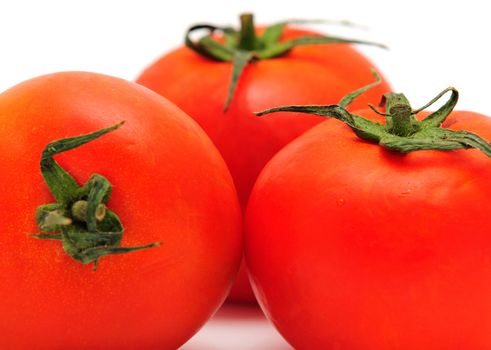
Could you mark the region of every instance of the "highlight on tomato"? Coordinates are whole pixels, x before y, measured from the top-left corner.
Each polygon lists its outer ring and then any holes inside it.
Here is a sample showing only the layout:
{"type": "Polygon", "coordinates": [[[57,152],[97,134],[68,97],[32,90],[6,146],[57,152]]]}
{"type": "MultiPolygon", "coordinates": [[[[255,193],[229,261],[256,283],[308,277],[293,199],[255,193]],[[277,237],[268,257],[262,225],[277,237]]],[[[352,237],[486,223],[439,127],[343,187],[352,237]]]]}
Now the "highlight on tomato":
{"type": "Polygon", "coordinates": [[[413,109],[404,94],[388,93],[383,96],[380,110],[374,107],[351,112],[345,108],[369,87],[347,95],[338,105],[277,107],[260,113],[285,112],[309,113],[337,119],[314,127],[281,150],[265,167],[253,189],[247,210],[245,252],[252,283],[261,306],[282,335],[296,349],[355,349],[378,350],[401,349],[491,349],[491,203],[491,145],[491,119],[475,112],[453,111],[458,99],[458,91],[452,87],[445,90],[423,108],[413,109]],[[423,110],[445,95],[451,96],[437,111],[430,113],[423,110]]]}
{"type": "Polygon", "coordinates": [[[241,259],[241,212],[232,178],[218,151],[200,127],[172,103],[140,85],[104,75],[81,72],[67,72],[43,76],[22,83],[0,94],[0,210],[2,214],[0,241],[0,349],[127,349],[148,348],[176,349],[192,336],[216,310],[226,297],[241,259]]]}
{"type": "MultiPolygon", "coordinates": [[[[275,118],[257,119],[252,113],[275,105],[335,103],[345,94],[371,81],[370,68],[374,65],[349,44],[381,45],[362,41],[323,35],[298,27],[310,21],[285,21],[265,27],[255,27],[252,14],[243,14],[240,29],[204,24],[193,25],[186,34],[185,45],[164,55],[146,69],[136,81],[171,100],[198,122],[211,138],[223,156],[233,176],[242,208],[245,209],[251,189],[261,169],[277,151],[305,131],[324,120],[317,116],[300,118],[296,115],[284,113],[275,118]],[[195,36],[204,32],[197,40],[195,36]]],[[[235,301],[254,302],[254,297],[247,278],[246,270],[242,267],[230,296],[235,301]]],[[[389,84],[382,83],[352,104],[358,108],[376,100],[380,94],[390,91],[389,84]]]]}

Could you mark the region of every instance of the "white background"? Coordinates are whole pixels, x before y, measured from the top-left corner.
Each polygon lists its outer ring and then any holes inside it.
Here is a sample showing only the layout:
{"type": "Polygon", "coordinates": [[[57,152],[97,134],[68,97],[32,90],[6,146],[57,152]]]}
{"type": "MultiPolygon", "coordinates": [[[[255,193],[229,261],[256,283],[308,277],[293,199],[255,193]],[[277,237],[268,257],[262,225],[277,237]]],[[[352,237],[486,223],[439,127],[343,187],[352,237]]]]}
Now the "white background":
{"type": "MultiPolygon", "coordinates": [[[[458,109],[472,110],[491,115],[490,83],[491,79],[491,23],[486,1],[427,1],[421,2],[372,0],[368,1],[342,0],[335,1],[313,0],[277,1],[259,0],[237,1],[229,0],[129,1],[117,0],[52,1],[0,0],[0,92],[25,79],[39,75],[64,70],[82,70],[98,72],[133,80],[149,64],[166,51],[181,45],[185,28],[195,23],[236,24],[238,14],[245,11],[253,11],[259,24],[292,18],[310,19],[319,18],[338,20],[345,19],[368,26],[367,31],[331,26],[314,26],[318,30],[344,36],[382,42],[390,47],[389,51],[368,47],[358,47],[383,71],[397,91],[404,92],[417,108],[450,84],[457,87],[461,93],[458,109]]],[[[188,350],[283,350],[290,349],[257,310],[230,306],[220,311],[183,349],[188,350]]]]}

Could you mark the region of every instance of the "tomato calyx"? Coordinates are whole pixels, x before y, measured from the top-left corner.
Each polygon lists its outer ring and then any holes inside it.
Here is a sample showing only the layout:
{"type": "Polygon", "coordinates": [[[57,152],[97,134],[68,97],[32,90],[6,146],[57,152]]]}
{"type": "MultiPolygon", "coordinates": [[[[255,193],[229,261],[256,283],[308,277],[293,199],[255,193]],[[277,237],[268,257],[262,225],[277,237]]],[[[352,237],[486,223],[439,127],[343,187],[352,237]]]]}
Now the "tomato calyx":
{"type": "MultiPolygon", "coordinates": [[[[239,80],[246,66],[259,60],[271,59],[285,55],[295,47],[305,45],[341,43],[361,44],[370,45],[386,48],[383,44],[353,39],[349,39],[331,36],[307,35],[287,40],[281,40],[282,35],[288,24],[327,23],[329,21],[303,20],[295,20],[279,22],[266,27],[262,35],[257,35],[252,14],[247,13],[240,16],[240,31],[230,27],[220,27],[208,24],[198,24],[189,28],[185,37],[186,46],[200,55],[212,60],[226,62],[233,62],[232,75],[224,110],[228,110],[239,80]],[[191,40],[191,33],[206,30],[206,34],[196,41],[191,40]],[[222,34],[224,40],[218,40],[212,35],[218,32],[222,34]]],[[[352,26],[349,22],[344,21],[337,24],[352,26]]]]}
{"type": "Polygon", "coordinates": [[[403,153],[421,150],[450,150],[476,148],[491,158],[491,144],[478,135],[468,131],[458,131],[442,128],[442,124],[453,110],[457,103],[459,94],[455,87],[448,87],[440,93],[423,107],[413,110],[408,100],[402,93],[388,93],[382,96],[380,107],[385,107],[386,113],[379,112],[372,104],[368,106],[373,110],[386,118],[386,124],[381,124],[349,112],[346,108],[353,100],[366,91],[379,84],[381,80],[376,72],[372,71],[376,81],[347,95],[336,105],[285,106],[273,108],[255,113],[259,117],[270,113],[281,112],[298,112],[334,118],[343,122],[351,128],[357,136],[364,140],[374,142],[387,149],[403,153]],[[416,119],[415,115],[430,106],[449,92],[451,93],[449,99],[439,109],[420,121],[416,119]]]}
{"type": "Polygon", "coordinates": [[[125,247],[120,246],[124,230],[123,226],[118,216],[106,207],[112,191],[112,186],[105,176],[97,174],[92,175],[84,186],[79,186],[76,180],[52,158],[57,154],[73,149],[92,141],[120,127],[124,121],[113,126],[85,135],[57,140],[50,143],[46,146],[42,153],[40,164],[42,175],[56,202],[39,206],[36,212],[37,225],[42,232],[48,232],[33,235],[33,237],[40,239],[60,240],[64,250],[69,256],[83,264],[93,263],[96,271],[99,258],[107,255],[125,253],[160,246],[159,242],[141,246],[125,247]]]}

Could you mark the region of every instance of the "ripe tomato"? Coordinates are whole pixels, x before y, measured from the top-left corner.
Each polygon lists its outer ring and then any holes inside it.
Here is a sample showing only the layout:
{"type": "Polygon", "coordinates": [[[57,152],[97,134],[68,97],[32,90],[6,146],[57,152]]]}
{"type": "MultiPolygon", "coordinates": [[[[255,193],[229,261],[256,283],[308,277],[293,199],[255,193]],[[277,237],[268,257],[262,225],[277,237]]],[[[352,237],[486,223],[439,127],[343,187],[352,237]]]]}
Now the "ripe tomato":
{"type": "Polygon", "coordinates": [[[147,89],[136,84],[97,74],[73,72],[48,75],[24,82],[0,95],[0,210],[2,214],[0,241],[0,349],[175,349],[192,336],[219,306],[226,296],[241,258],[241,228],[240,209],[231,177],[222,158],[200,127],[171,103],[147,89]],[[41,175],[39,163],[43,149],[51,141],[95,131],[125,120],[123,127],[87,144],[55,156],[60,165],[82,185],[94,172],[105,176],[114,186],[107,208],[118,215],[125,229],[121,247],[129,247],[162,241],[160,247],[124,254],[103,256],[96,270],[73,259],[64,251],[61,242],[36,239],[31,235],[41,231],[36,225],[36,207],[54,201],[41,175]]]}
{"type": "MultiPolygon", "coordinates": [[[[261,306],[283,336],[297,349],[362,349],[366,350],[413,349],[491,349],[491,337],[491,209],[491,160],[479,150],[459,150],[448,151],[424,150],[407,153],[398,153],[360,139],[344,124],[332,120],[316,126],[281,150],[264,168],[252,192],[247,213],[247,230],[245,250],[252,283],[261,306]]],[[[472,112],[453,112],[443,126],[453,130],[467,130],[476,132],[486,139],[491,139],[491,119],[472,112]]],[[[353,113],[380,122],[380,117],[368,109],[353,113]]],[[[423,111],[418,118],[429,115],[423,111]]],[[[489,145],[484,144],[489,156],[489,145]]]]}
{"type": "MultiPolygon", "coordinates": [[[[315,115],[309,117],[287,114],[271,118],[258,119],[252,113],[275,105],[296,104],[335,103],[346,93],[371,80],[370,69],[374,64],[349,45],[340,43],[322,45],[311,45],[295,47],[283,55],[269,59],[261,59],[246,66],[239,80],[228,110],[224,111],[232,73],[232,62],[214,60],[201,56],[187,47],[181,47],[165,55],[145,70],[136,81],[150,88],[174,102],[199,123],[211,138],[223,156],[233,176],[242,208],[246,207],[250,191],[261,169],[278,150],[305,131],[323,120],[315,115]]],[[[247,278],[246,270],[242,267],[230,296],[232,300],[251,302],[255,300],[247,278]]],[[[366,106],[367,101],[375,102],[380,94],[389,91],[389,86],[383,83],[356,102],[355,107],[366,106]]],[[[317,33],[286,27],[279,41],[283,42],[308,35],[319,37],[317,33]]],[[[258,29],[258,33],[263,33],[265,29],[258,29]]]]}

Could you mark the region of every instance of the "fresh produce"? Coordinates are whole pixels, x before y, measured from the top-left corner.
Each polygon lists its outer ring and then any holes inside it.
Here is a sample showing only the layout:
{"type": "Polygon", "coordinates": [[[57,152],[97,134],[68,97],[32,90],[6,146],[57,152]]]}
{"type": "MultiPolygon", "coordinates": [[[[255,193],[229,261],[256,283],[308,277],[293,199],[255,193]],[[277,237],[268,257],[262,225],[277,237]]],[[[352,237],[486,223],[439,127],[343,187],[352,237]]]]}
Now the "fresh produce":
{"type": "MultiPolygon", "coordinates": [[[[246,207],[250,191],[259,173],[268,160],[286,144],[324,119],[316,116],[306,117],[284,113],[275,118],[257,119],[252,112],[277,105],[296,104],[335,103],[344,95],[371,80],[370,69],[373,64],[348,44],[353,43],[370,43],[325,36],[293,27],[287,22],[277,23],[265,28],[255,28],[252,15],[246,14],[241,17],[241,28],[237,30],[209,25],[192,26],[186,36],[186,45],[166,54],[144,71],[137,81],[170,99],[198,122],[209,135],[225,159],[234,179],[242,209],[246,207]],[[197,41],[193,41],[194,33],[205,30],[209,32],[197,41]]],[[[245,272],[242,268],[230,297],[237,301],[255,301],[245,272]]],[[[379,95],[390,90],[388,84],[381,84],[354,103],[354,107],[364,106],[370,101],[375,102],[379,95]]]]}
{"type": "Polygon", "coordinates": [[[0,349],[176,349],[194,334],[221,304],[227,294],[241,259],[241,215],[233,181],[219,152],[197,124],[166,99],[139,85],[103,75],[79,72],[69,72],[43,76],[24,82],[0,94],[0,184],[2,221],[0,225],[0,349]]]}
{"type": "MultiPolygon", "coordinates": [[[[491,145],[491,119],[474,112],[452,111],[457,101],[458,91],[450,87],[429,103],[450,92],[450,99],[434,113],[413,110],[404,95],[391,93],[384,96],[385,113],[366,109],[350,113],[345,109],[365,88],[347,96],[337,105],[279,107],[259,114],[281,111],[312,113],[341,120],[321,123],[285,147],[265,167],[252,191],[247,212],[246,258],[258,300],[269,318],[295,349],[321,349],[406,350],[491,349],[491,162],[491,145]]],[[[274,119],[273,115],[261,118],[274,119]]]]}

